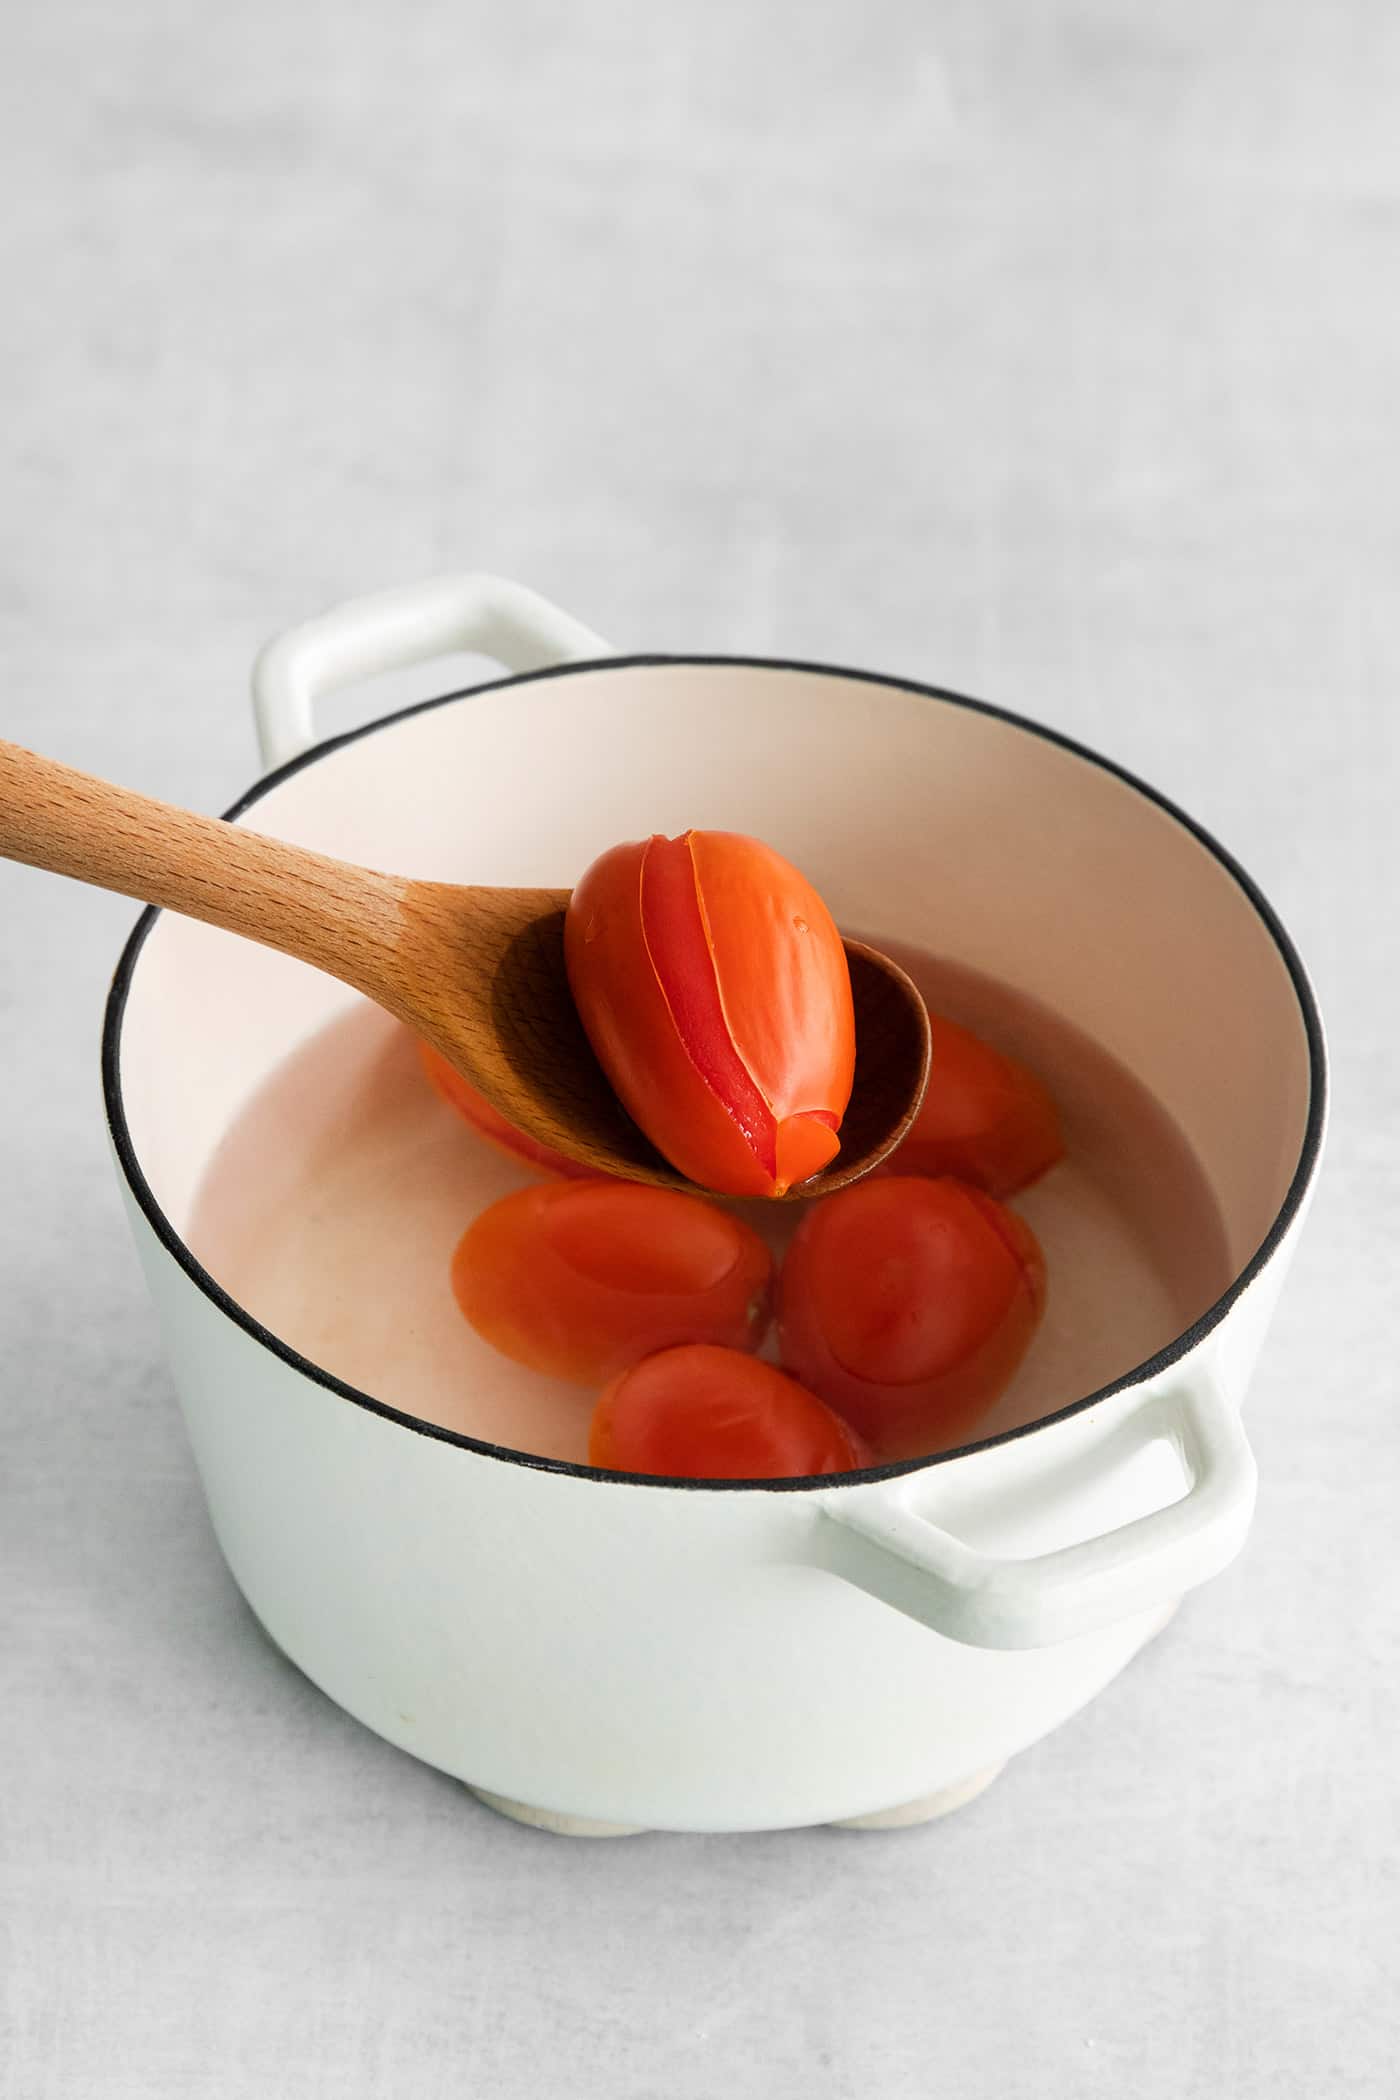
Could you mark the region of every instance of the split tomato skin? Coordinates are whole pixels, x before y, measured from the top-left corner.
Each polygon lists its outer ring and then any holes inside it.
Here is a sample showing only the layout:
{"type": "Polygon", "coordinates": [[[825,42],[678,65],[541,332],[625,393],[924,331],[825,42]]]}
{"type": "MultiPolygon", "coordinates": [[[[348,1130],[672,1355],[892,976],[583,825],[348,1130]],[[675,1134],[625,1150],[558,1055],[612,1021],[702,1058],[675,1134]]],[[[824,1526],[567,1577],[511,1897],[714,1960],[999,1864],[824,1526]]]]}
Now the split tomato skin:
{"type": "Polygon", "coordinates": [[[767,1246],[749,1226],[718,1207],[685,1193],[612,1179],[539,1184],[503,1198],[483,1211],[463,1236],[452,1259],[451,1282],[460,1310],[479,1335],[502,1353],[529,1368],[580,1385],[598,1386],[654,1352],[697,1339],[743,1353],[760,1347],[772,1316],[773,1262],[767,1246]]]}
{"type": "Polygon", "coordinates": [[[849,1472],[870,1462],[861,1440],[836,1414],[789,1376],[757,1358],[717,1347],[701,1345],[674,1348],[650,1357],[614,1380],[600,1397],[590,1426],[589,1463],[608,1470],[691,1479],[777,1479],[849,1472]]]}
{"type": "Polygon", "coordinates": [[[779,1295],[779,1339],[783,1367],[848,1420],[882,1459],[918,1457],[956,1442],[999,1397],[1022,1360],[1043,1314],[1046,1288],[1044,1254],[1026,1221],[983,1192],[950,1178],[870,1177],[813,1205],[802,1221],[784,1262],[779,1295]]]}
{"type": "Polygon", "coordinates": [[[798,870],[762,842],[731,833],[691,831],[674,840],[658,836],[613,847],[592,864],[574,890],[565,921],[565,954],[571,989],[589,1041],[625,1107],[662,1154],[689,1179],[718,1193],[774,1197],[806,1180],[835,1157],[854,1073],[855,1030],[848,964],[839,932],[819,894],[798,870]]]}
{"type": "Polygon", "coordinates": [[[900,1175],[954,1176],[1001,1200],[1029,1186],[1065,1155],[1058,1112],[1050,1092],[1034,1072],[951,1019],[931,1014],[932,1060],[926,1093],[915,1123],[885,1170],[900,1175]]]}
{"type": "Polygon", "coordinates": [[[482,1137],[527,1165],[547,1174],[572,1179],[599,1179],[595,1170],[548,1147],[511,1124],[474,1086],[426,1042],[419,1041],[417,1048],[423,1071],[436,1092],[482,1137]]]}

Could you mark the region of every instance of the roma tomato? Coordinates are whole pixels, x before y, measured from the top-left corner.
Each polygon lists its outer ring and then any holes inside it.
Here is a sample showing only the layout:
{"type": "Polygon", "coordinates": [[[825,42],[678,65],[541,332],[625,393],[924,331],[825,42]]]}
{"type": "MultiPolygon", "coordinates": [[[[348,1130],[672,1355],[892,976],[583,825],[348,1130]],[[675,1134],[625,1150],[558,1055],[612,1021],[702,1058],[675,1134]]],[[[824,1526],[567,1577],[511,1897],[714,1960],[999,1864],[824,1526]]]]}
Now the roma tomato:
{"type": "Polygon", "coordinates": [[[724,1348],[701,1345],[674,1348],[652,1356],[615,1380],[600,1397],[591,1423],[589,1463],[606,1469],[683,1478],[765,1479],[847,1472],[869,1462],[859,1440],[821,1401],[771,1365],[724,1348]]]}
{"type": "Polygon", "coordinates": [[[695,831],[616,846],[596,860],[575,888],[565,921],[566,964],[580,1018],[608,1077],[630,1114],[668,1160],[699,1185],[734,1195],[776,1196],[807,1179],[834,1158],[854,1075],[855,1033],[849,971],[840,935],[820,896],[796,869],[761,842],[733,834],[695,831]]]}
{"type": "Polygon", "coordinates": [[[431,1046],[420,1041],[417,1048],[424,1073],[439,1095],[483,1137],[526,1164],[553,1175],[576,1179],[597,1179],[596,1171],[549,1148],[515,1127],[431,1046]]]}
{"type": "Polygon", "coordinates": [[[948,1018],[930,1015],[933,1056],[928,1086],[918,1117],[889,1167],[893,1173],[956,1177],[1002,1199],[1029,1185],[1065,1155],[1055,1101],[1033,1071],[948,1018]]]}
{"type": "Polygon", "coordinates": [[[753,1229],[718,1208],[685,1193],[615,1180],[541,1184],[489,1205],[463,1236],[452,1260],[451,1283],[463,1314],[484,1339],[521,1364],[572,1382],[596,1386],[657,1350],[697,1339],[744,1351],[760,1346],[770,1318],[773,1260],[753,1229]]]}
{"type": "Polygon", "coordinates": [[[1039,1245],[1026,1222],[984,1193],[952,1179],[899,1178],[867,1179],[811,1206],[785,1260],[778,1299],[782,1364],[851,1423],[883,1458],[918,1456],[951,1443],[1000,1395],[1025,1353],[1045,1306],[1045,1266],[1039,1245]]]}

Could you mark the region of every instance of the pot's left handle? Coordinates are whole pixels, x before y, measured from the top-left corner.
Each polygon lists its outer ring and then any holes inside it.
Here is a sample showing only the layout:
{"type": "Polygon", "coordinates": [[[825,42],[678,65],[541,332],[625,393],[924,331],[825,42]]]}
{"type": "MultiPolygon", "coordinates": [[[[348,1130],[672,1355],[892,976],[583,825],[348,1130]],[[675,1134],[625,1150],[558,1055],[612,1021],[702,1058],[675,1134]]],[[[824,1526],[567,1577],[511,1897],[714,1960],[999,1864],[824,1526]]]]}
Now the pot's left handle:
{"type": "Polygon", "coordinates": [[[514,673],[604,658],[617,653],[595,633],[525,587],[492,575],[472,573],[439,577],[346,602],[272,640],[260,652],[251,675],[257,731],[264,769],[270,769],[298,756],[316,740],[314,707],[321,696],[368,678],[460,651],[488,655],[514,673]]]}
{"type": "MultiPolygon", "coordinates": [[[[1234,1402],[1210,1377],[1198,1374],[1196,1382],[1171,1391],[1146,1391],[1133,1427],[1148,1438],[1165,1436],[1176,1446],[1190,1484],[1178,1500],[1099,1535],[1022,1559],[985,1553],[914,1507],[936,1488],[938,1469],[877,1485],[824,1490],[819,1497],[818,1564],[950,1638],[975,1647],[1006,1650],[1051,1645],[1169,1605],[1187,1590],[1221,1571],[1240,1550],[1251,1523],[1257,1486],[1256,1466],[1234,1402]]],[[[1113,1464],[1112,1448],[1104,1448],[1099,1463],[1113,1464]]]]}

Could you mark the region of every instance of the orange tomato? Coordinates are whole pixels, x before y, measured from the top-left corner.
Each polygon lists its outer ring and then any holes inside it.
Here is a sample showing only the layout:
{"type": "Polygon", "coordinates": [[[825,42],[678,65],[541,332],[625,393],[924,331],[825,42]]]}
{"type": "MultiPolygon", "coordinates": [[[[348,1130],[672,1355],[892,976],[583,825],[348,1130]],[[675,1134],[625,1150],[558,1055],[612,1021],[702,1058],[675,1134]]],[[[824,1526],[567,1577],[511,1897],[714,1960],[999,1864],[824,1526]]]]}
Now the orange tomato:
{"type": "Polygon", "coordinates": [[[761,1479],[809,1476],[850,1471],[868,1462],[859,1440],[838,1417],[790,1377],[761,1360],[723,1348],[703,1345],[673,1348],[650,1357],[612,1382],[597,1403],[590,1430],[589,1463],[606,1469],[679,1478],[761,1479]]]}
{"type": "Polygon", "coordinates": [[[491,1204],[463,1235],[454,1255],[450,1279],[461,1311],[482,1337],[513,1360],[564,1380],[595,1386],[656,1351],[697,1339],[744,1351],[760,1346],[770,1318],[773,1259],[753,1229],[722,1210],[686,1193],[612,1179],[537,1185],[491,1204]]]}
{"type": "Polygon", "coordinates": [[[887,1170],[899,1175],[955,1176],[1000,1199],[1025,1188],[1065,1155],[1055,1102],[1039,1078],[1023,1064],[997,1050],[969,1030],[944,1017],[930,1015],[933,1052],[928,1087],[918,1116],[887,1170]]]}
{"type": "Polygon", "coordinates": [[[734,1195],[775,1196],[809,1178],[835,1156],[854,1071],[854,1017],[846,956],[837,928],[817,892],[793,866],[759,841],[727,833],[695,831],[616,846],[595,861],[575,888],[566,918],[566,963],[579,1016],[606,1073],[630,1114],[670,1162],[699,1185],[734,1195]]]}
{"type": "Polygon", "coordinates": [[[418,1052],[424,1072],[439,1095],[483,1137],[525,1163],[547,1173],[576,1179],[597,1178],[596,1171],[559,1153],[516,1128],[452,1066],[426,1042],[418,1042],[418,1052]]]}
{"type": "Polygon", "coordinates": [[[779,1295],[779,1329],[783,1366],[848,1420],[883,1457],[913,1457],[953,1442],[1002,1392],[1025,1353],[1045,1306],[1045,1267],[1039,1244],[1025,1221],[986,1194],[952,1179],[891,1178],[867,1179],[813,1205],[801,1223],[784,1264],[779,1295]]]}

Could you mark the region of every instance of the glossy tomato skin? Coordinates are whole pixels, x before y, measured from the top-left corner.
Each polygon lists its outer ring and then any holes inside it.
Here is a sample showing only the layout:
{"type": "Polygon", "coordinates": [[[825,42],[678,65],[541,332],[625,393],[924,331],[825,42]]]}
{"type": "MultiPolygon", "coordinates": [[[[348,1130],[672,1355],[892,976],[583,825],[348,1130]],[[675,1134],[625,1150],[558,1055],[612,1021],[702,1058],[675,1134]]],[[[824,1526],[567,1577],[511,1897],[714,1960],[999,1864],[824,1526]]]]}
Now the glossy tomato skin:
{"type": "Polygon", "coordinates": [[[779,1296],[779,1333],[783,1366],[851,1423],[882,1460],[919,1456],[957,1442],[1002,1392],[1022,1359],[1043,1313],[1046,1285],[1042,1250],[1025,1221],[986,1194],[950,1178],[870,1178],[810,1206],[784,1263],[779,1296]]]}
{"type": "Polygon", "coordinates": [[[948,1018],[931,1014],[932,1058],[928,1088],[914,1125],[885,1171],[958,1178],[1002,1199],[1030,1185],[1063,1157],[1065,1149],[1057,1109],[1048,1089],[1030,1069],[948,1018]]]}
{"type": "Polygon", "coordinates": [[[772,1257],[753,1229],[712,1204],[684,1193],[611,1179],[543,1184],[517,1192],[488,1207],[464,1234],[453,1257],[451,1281],[460,1309],[482,1338],[516,1361],[569,1382],[597,1386],[655,1351],[698,1338],[742,1352],[760,1347],[771,1316],[772,1257]]]}
{"type": "Polygon", "coordinates": [[[477,1133],[502,1150],[536,1170],[568,1179],[597,1179],[596,1171],[553,1150],[514,1126],[452,1066],[426,1042],[419,1042],[417,1048],[423,1071],[436,1091],[477,1133]]]}
{"type": "Polygon", "coordinates": [[[676,839],[656,838],[615,846],[594,862],[576,886],[566,916],[565,951],[570,983],[583,1025],[609,1079],[632,1116],[666,1158],[697,1185],[733,1195],[773,1196],[810,1177],[835,1156],[853,1078],[855,1042],[849,971],[839,932],[821,898],[799,871],[763,843],[736,834],[692,831],[676,839]]]}
{"type": "Polygon", "coordinates": [[[758,1358],[702,1344],[675,1348],[652,1356],[615,1379],[599,1399],[590,1427],[589,1462],[599,1468],[675,1478],[756,1479],[803,1477],[849,1471],[869,1463],[863,1445],[848,1425],[794,1380],[758,1358]]]}

